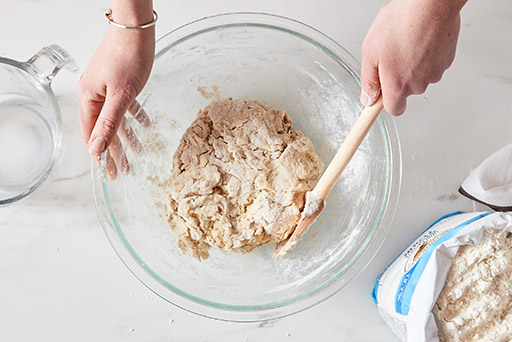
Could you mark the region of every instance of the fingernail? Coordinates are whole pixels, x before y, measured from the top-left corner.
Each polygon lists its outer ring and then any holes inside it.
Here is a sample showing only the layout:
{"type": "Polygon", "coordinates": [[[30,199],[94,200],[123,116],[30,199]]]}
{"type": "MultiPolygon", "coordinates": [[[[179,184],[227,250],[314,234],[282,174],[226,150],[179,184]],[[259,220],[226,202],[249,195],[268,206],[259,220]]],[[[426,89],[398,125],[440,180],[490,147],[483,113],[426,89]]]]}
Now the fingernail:
{"type": "Polygon", "coordinates": [[[98,137],[92,142],[91,147],[92,150],[94,151],[92,152],[101,153],[105,150],[106,146],[106,140],[102,137],[98,137]]]}
{"type": "Polygon", "coordinates": [[[368,95],[365,91],[361,91],[360,101],[363,106],[366,106],[368,103],[370,99],[368,95]]]}

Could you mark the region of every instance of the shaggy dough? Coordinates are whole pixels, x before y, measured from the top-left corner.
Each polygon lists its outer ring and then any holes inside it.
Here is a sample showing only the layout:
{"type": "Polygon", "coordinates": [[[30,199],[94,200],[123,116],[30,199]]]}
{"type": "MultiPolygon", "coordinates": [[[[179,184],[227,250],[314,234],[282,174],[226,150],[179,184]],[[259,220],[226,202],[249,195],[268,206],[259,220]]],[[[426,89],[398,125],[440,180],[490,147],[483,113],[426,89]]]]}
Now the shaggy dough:
{"type": "Polygon", "coordinates": [[[212,103],[201,112],[184,134],[174,156],[171,176],[167,184],[168,197],[167,216],[170,226],[177,233],[179,248],[199,259],[205,259],[209,256],[208,249],[213,246],[225,251],[248,252],[262,245],[283,240],[292,232],[299,220],[306,192],[312,190],[321,175],[323,164],[317,154],[311,141],[299,131],[292,128],[292,121],[284,111],[273,110],[257,102],[228,99],[212,103]]]}
{"type": "Polygon", "coordinates": [[[471,341],[486,342],[501,342],[512,341],[511,333],[512,329],[512,239],[506,231],[489,230],[485,232],[491,239],[474,246],[469,245],[460,247],[450,269],[446,283],[437,301],[433,311],[439,331],[440,342],[467,342],[471,341]]]}

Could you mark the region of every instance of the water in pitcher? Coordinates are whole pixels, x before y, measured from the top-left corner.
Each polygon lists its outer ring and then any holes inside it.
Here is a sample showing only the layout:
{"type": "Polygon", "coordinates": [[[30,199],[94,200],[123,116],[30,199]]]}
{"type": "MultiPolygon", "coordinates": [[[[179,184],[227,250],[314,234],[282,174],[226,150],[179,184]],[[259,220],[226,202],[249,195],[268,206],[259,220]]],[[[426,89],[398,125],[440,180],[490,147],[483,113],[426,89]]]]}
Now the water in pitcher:
{"type": "Polygon", "coordinates": [[[53,149],[53,137],[49,125],[43,116],[32,108],[14,103],[8,104],[4,103],[0,105],[0,190],[16,191],[17,188],[23,189],[41,175],[50,160],[53,149]]]}

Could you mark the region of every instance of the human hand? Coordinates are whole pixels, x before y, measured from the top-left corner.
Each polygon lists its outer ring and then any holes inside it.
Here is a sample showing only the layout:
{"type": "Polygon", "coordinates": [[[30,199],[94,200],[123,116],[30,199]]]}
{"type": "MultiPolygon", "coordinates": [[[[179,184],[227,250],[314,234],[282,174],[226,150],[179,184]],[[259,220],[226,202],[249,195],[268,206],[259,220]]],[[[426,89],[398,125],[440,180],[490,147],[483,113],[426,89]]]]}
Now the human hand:
{"type": "Polygon", "coordinates": [[[125,129],[123,124],[124,116],[128,109],[133,113],[138,121],[148,124],[148,120],[143,111],[137,109],[137,104],[134,100],[144,86],[149,76],[154,58],[155,40],[154,27],[138,30],[130,30],[109,26],[105,36],[80,81],[78,89],[81,131],[84,142],[92,153],[99,154],[108,149],[107,162],[110,177],[114,179],[118,171],[125,171],[128,167],[126,159],[122,152],[121,143],[117,133],[121,125],[120,135],[130,143],[132,147],[139,148],[138,143],[131,130],[125,129]]]}
{"type": "Polygon", "coordinates": [[[460,26],[460,17],[459,12],[467,0],[392,0],[382,7],[373,22],[362,45],[362,67],[361,74],[362,88],[361,101],[363,105],[372,105],[381,93],[386,111],[393,115],[400,115],[406,110],[406,98],[412,94],[420,94],[424,92],[429,84],[438,82],[447,68],[451,65],[454,59],[460,26]]]}

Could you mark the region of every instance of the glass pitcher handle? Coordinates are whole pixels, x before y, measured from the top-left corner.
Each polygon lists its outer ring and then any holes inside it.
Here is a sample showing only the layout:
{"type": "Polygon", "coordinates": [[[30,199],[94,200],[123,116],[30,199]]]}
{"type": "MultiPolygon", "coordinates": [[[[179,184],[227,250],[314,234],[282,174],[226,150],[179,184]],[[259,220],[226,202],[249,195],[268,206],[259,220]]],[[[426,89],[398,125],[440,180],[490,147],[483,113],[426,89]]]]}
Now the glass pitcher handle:
{"type": "Polygon", "coordinates": [[[72,72],[78,72],[78,67],[75,61],[68,52],[58,45],[54,44],[44,47],[26,62],[27,67],[33,71],[36,77],[40,79],[44,83],[49,84],[63,67],[72,72]]]}

